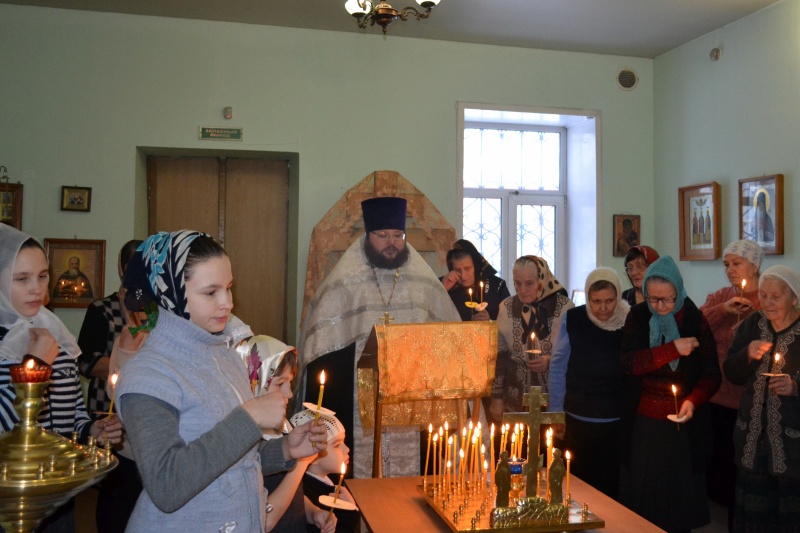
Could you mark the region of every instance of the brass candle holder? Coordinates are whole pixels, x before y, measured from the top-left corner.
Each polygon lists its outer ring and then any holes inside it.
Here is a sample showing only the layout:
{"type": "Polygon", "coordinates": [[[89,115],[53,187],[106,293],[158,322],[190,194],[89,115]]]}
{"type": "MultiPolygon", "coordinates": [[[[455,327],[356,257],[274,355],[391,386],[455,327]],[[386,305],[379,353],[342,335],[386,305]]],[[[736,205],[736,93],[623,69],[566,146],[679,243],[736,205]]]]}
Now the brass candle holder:
{"type": "Polygon", "coordinates": [[[43,397],[50,381],[36,382],[14,382],[16,397],[14,405],[20,420],[13,430],[0,437],[0,525],[8,532],[24,532],[33,531],[41,521],[74,496],[99,480],[119,464],[109,449],[104,450],[96,447],[93,438],[88,446],[83,446],[41,427],[36,420],[44,402],[43,397]]]}

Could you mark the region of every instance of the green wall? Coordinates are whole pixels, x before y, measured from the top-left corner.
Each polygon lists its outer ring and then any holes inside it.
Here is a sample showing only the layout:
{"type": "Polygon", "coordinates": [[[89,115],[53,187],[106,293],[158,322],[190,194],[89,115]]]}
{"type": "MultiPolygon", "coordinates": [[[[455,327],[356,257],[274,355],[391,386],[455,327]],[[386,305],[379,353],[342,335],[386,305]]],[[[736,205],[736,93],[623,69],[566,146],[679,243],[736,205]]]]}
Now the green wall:
{"type": "MultiPolygon", "coordinates": [[[[107,239],[106,293],[116,287],[115,252],[124,241],[144,234],[145,194],[141,147],[184,150],[217,149],[294,154],[293,184],[298,217],[290,260],[297,295],[290,313],[298,317],[309,239],[313,226],[343,192],[374,170],[396,170],[417,185],[457,227],[456,158],[456,106],[458,101],[598,110],[602,119],[598,229],[599,261],[621,269],[621,259],[611,257],[612,213],[642,213],[643,241],[655,238],[653,206],[653,60],[409,39],[375,34],[356,34],[0,5],[0,163],[25,186],[23,229],[38,237],[107,239]],[[93,187],[93,206],[90,214],[60,212],[57,204],[61,184],[75,184],[93,187]],[[212,143],[196,139],[198,125],[244,127],[244,143],[212,143]],[[615,77],[620,68],[633,68],[641,78],[634,91],[619,90],[615,77]],[[234,120],[224,121],[223,107],[233,106],[234,120]]],[[[83,314],[76,310],[57,311],[76,332],[83,314]]]]}
{"type": "MultiPolygon", "coordinates": [[[[795,182],[800,171],[800,89],[798,74],[800,70],[800,1],[784,0],[661,56],[655,59],[655,213],[657,222],[655,240],[660,252],[679,257],[678,211],[678,187],[716,181],[721,185],[722,211],[722,248],[738,237],[738,179],[784,173],[785,207],[784,256],[767,256],[763,265],[786,264],[799,269],[798,234],[794,231],[799,219],[794,207],[800,199],[800,189],[795,182]],[[722,49],[720,61],[711,61],[708,54],[715,46],[722,49]]],[[[699,304],[704,303],[707,294],[727,284],[720,261],[680,262],[689,295],[699,304]]]]}

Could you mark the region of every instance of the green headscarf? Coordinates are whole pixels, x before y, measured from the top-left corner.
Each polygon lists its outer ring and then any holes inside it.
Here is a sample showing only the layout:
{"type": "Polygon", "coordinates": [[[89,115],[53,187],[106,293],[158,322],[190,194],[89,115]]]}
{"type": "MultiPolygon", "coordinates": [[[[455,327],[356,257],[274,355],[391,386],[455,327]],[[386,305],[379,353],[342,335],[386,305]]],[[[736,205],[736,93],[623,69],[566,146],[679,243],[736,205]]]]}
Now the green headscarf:
{"type": "Polygon", "coordinates": [[[646,270],[642,285],[644,298],[652,314],[649,324],[650,328],[650,347],[657,347],[681,338],[674,315],[682,309],[687,295],[683,283],[682,277],[674,260],[669,256],[662,256],[651,264],[646,270]],[[668,314],[662,315],[658,314],[649,301],[647,290],[648,280],[655,277],[664,279],[673,284],[676,291],[676,299],[674,307],[668,314]]]}

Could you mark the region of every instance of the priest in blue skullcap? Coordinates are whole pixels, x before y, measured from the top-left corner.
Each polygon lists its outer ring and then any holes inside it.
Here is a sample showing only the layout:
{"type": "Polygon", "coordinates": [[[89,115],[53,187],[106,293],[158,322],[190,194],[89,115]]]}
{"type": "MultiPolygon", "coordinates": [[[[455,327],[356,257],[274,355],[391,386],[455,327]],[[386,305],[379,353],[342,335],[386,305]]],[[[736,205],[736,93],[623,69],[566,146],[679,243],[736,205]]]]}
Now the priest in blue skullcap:
{"type": "MultiPolygon", "coordinates": [[[[461,317],[435,274],[416,250],[406,242],[406,199],[394,197],[378,197],[362,201],[365,234],[351,245],[319,288],[310,303],[308,313],[301,327],[301,337],[298,346],[301,366],[305,367],[303,374],[306,383],[304,400],[316,403],[318,390],[317,377],[323,369],[326,374],[324,406],[333,411],[345,427],[345,443],[351,450],[351,463],[355,477],[371,477],[372,431],[363,434],[357,408],[356,366],[373,326],[386,323],[459,322],[461,317]]],[[[419,432],[387,428],[384,438],[383,471],[386,476],[419,475],[419,432]]]]}

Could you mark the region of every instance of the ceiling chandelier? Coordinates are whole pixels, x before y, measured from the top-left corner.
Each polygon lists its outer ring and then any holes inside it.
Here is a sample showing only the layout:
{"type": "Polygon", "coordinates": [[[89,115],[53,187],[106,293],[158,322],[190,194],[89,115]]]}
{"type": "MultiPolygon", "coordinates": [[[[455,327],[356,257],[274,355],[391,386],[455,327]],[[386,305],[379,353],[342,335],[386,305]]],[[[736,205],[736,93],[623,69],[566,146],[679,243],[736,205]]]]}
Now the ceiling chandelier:
{"type": "Polygon", "coordinates": [[[385,34],[388,26],[398,18],[406,22],[410,15],[418,20],[427,19],[430,15],[432,8],[439,4],[440,0],[416,0],[419,5],[425,10],[421,11],[413,7],[406,7],[399,11],[395,9],[388,3],[384,1],[380,1],[376,4],[369,0],[346,0],[345,7],[348,12],[356,18],[359,28],[365,28],[377,24],[383,28],[383,33],[385,34]]]}

